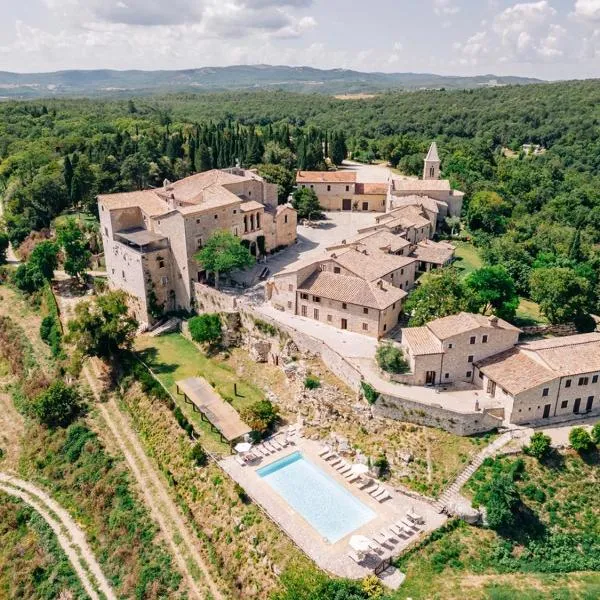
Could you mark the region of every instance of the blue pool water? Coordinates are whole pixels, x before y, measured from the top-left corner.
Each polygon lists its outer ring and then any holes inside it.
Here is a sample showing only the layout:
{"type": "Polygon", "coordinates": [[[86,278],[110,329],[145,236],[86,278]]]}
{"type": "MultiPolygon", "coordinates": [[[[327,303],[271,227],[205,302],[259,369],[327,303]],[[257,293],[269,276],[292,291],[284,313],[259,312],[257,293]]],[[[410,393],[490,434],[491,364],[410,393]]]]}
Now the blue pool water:
{"type": "Polygon", "coordinates": [[[343,487],[331,478],[323,471],[303,456],[299,451],[256,471],[258,475],[286,500],[291,507],[295,510],[329,542],[334,543],[374,518],[377,514],[357,499],[343,487]]]}

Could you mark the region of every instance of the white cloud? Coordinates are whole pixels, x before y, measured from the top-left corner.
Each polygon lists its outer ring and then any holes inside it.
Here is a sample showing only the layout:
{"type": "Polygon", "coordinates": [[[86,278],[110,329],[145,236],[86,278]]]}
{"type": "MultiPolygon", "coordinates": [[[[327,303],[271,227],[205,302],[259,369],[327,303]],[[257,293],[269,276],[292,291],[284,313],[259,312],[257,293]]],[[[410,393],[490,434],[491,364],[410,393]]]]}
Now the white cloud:
{"type": "Polygon", "coordinates": [[[576,0],[574,10],[574,15],[582,20],[587,21],[600,22],[600,0],[576,0]]]}
{"type": "Polygon", "coordinates": [[[402,42],[398,41],[396,41],[393,45],[393,50],[396,51],[402,51],[404,47],[402,42]]]}
{"type": "Polygon", "coordinates": [[[476,65],[496,57],[502,63],[530,62],[545,62],[559,59],[565,55],[568,49],[567,29],[553,21],[557,18],[557,11],[545,0],[535,2],[517,3],[502,10],[479,32],[470,37],[459,49],[461,54],[460,63],[465,64],[476,65]]]}
{"type": "Polygon", "coordinates": [[[447,16],[456,14],[460,11],[460,7],[456,5],[453,0],[433,0],[433,9],[435,14],[439,16],[447,16]]]}

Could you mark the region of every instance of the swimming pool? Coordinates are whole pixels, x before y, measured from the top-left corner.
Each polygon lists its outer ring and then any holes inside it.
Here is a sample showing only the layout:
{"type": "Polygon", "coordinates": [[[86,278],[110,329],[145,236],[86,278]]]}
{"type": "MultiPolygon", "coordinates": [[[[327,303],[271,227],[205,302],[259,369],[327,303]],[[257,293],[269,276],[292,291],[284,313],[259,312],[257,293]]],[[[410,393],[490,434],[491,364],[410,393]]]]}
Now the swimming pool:
{"type": "Polygon", "coordinates": [[[258,475],[268,483],[295,510],[330,543],[334,543],[374,518],[377,514],[360,501],[318,467],[307,459],[298,451],[288,456],[258,470],[258,475]]]}

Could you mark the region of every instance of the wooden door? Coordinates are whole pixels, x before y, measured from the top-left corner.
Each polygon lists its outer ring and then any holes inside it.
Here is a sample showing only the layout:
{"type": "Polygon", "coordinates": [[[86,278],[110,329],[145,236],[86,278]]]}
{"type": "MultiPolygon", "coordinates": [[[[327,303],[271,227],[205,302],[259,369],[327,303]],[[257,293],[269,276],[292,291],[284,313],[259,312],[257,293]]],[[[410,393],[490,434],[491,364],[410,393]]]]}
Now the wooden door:
{"type": "Polygon", "coordinates": [[[343,199],[342,204],[342,210],[345,211],[351,211],[352,205],[351,199],[343,199]]]}

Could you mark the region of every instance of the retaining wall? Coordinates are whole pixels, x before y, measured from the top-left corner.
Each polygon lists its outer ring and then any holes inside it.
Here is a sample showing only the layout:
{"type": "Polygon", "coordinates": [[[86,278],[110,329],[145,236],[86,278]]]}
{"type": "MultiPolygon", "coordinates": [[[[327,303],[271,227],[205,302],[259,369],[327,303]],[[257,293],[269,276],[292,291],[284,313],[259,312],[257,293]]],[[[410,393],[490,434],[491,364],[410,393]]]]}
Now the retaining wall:
{"type": "Polygon", "coordinates": [[[461,413],[435,406],[427,405],[414,401],[384,394],[380,394],[379,398],[373,406],[373,414],[402,421],[406,421],[421,425],[440,428],[457,435],[466,436],[485,432],[502,425],[502,420],[485,411],[472,413],[461,413]]]}

